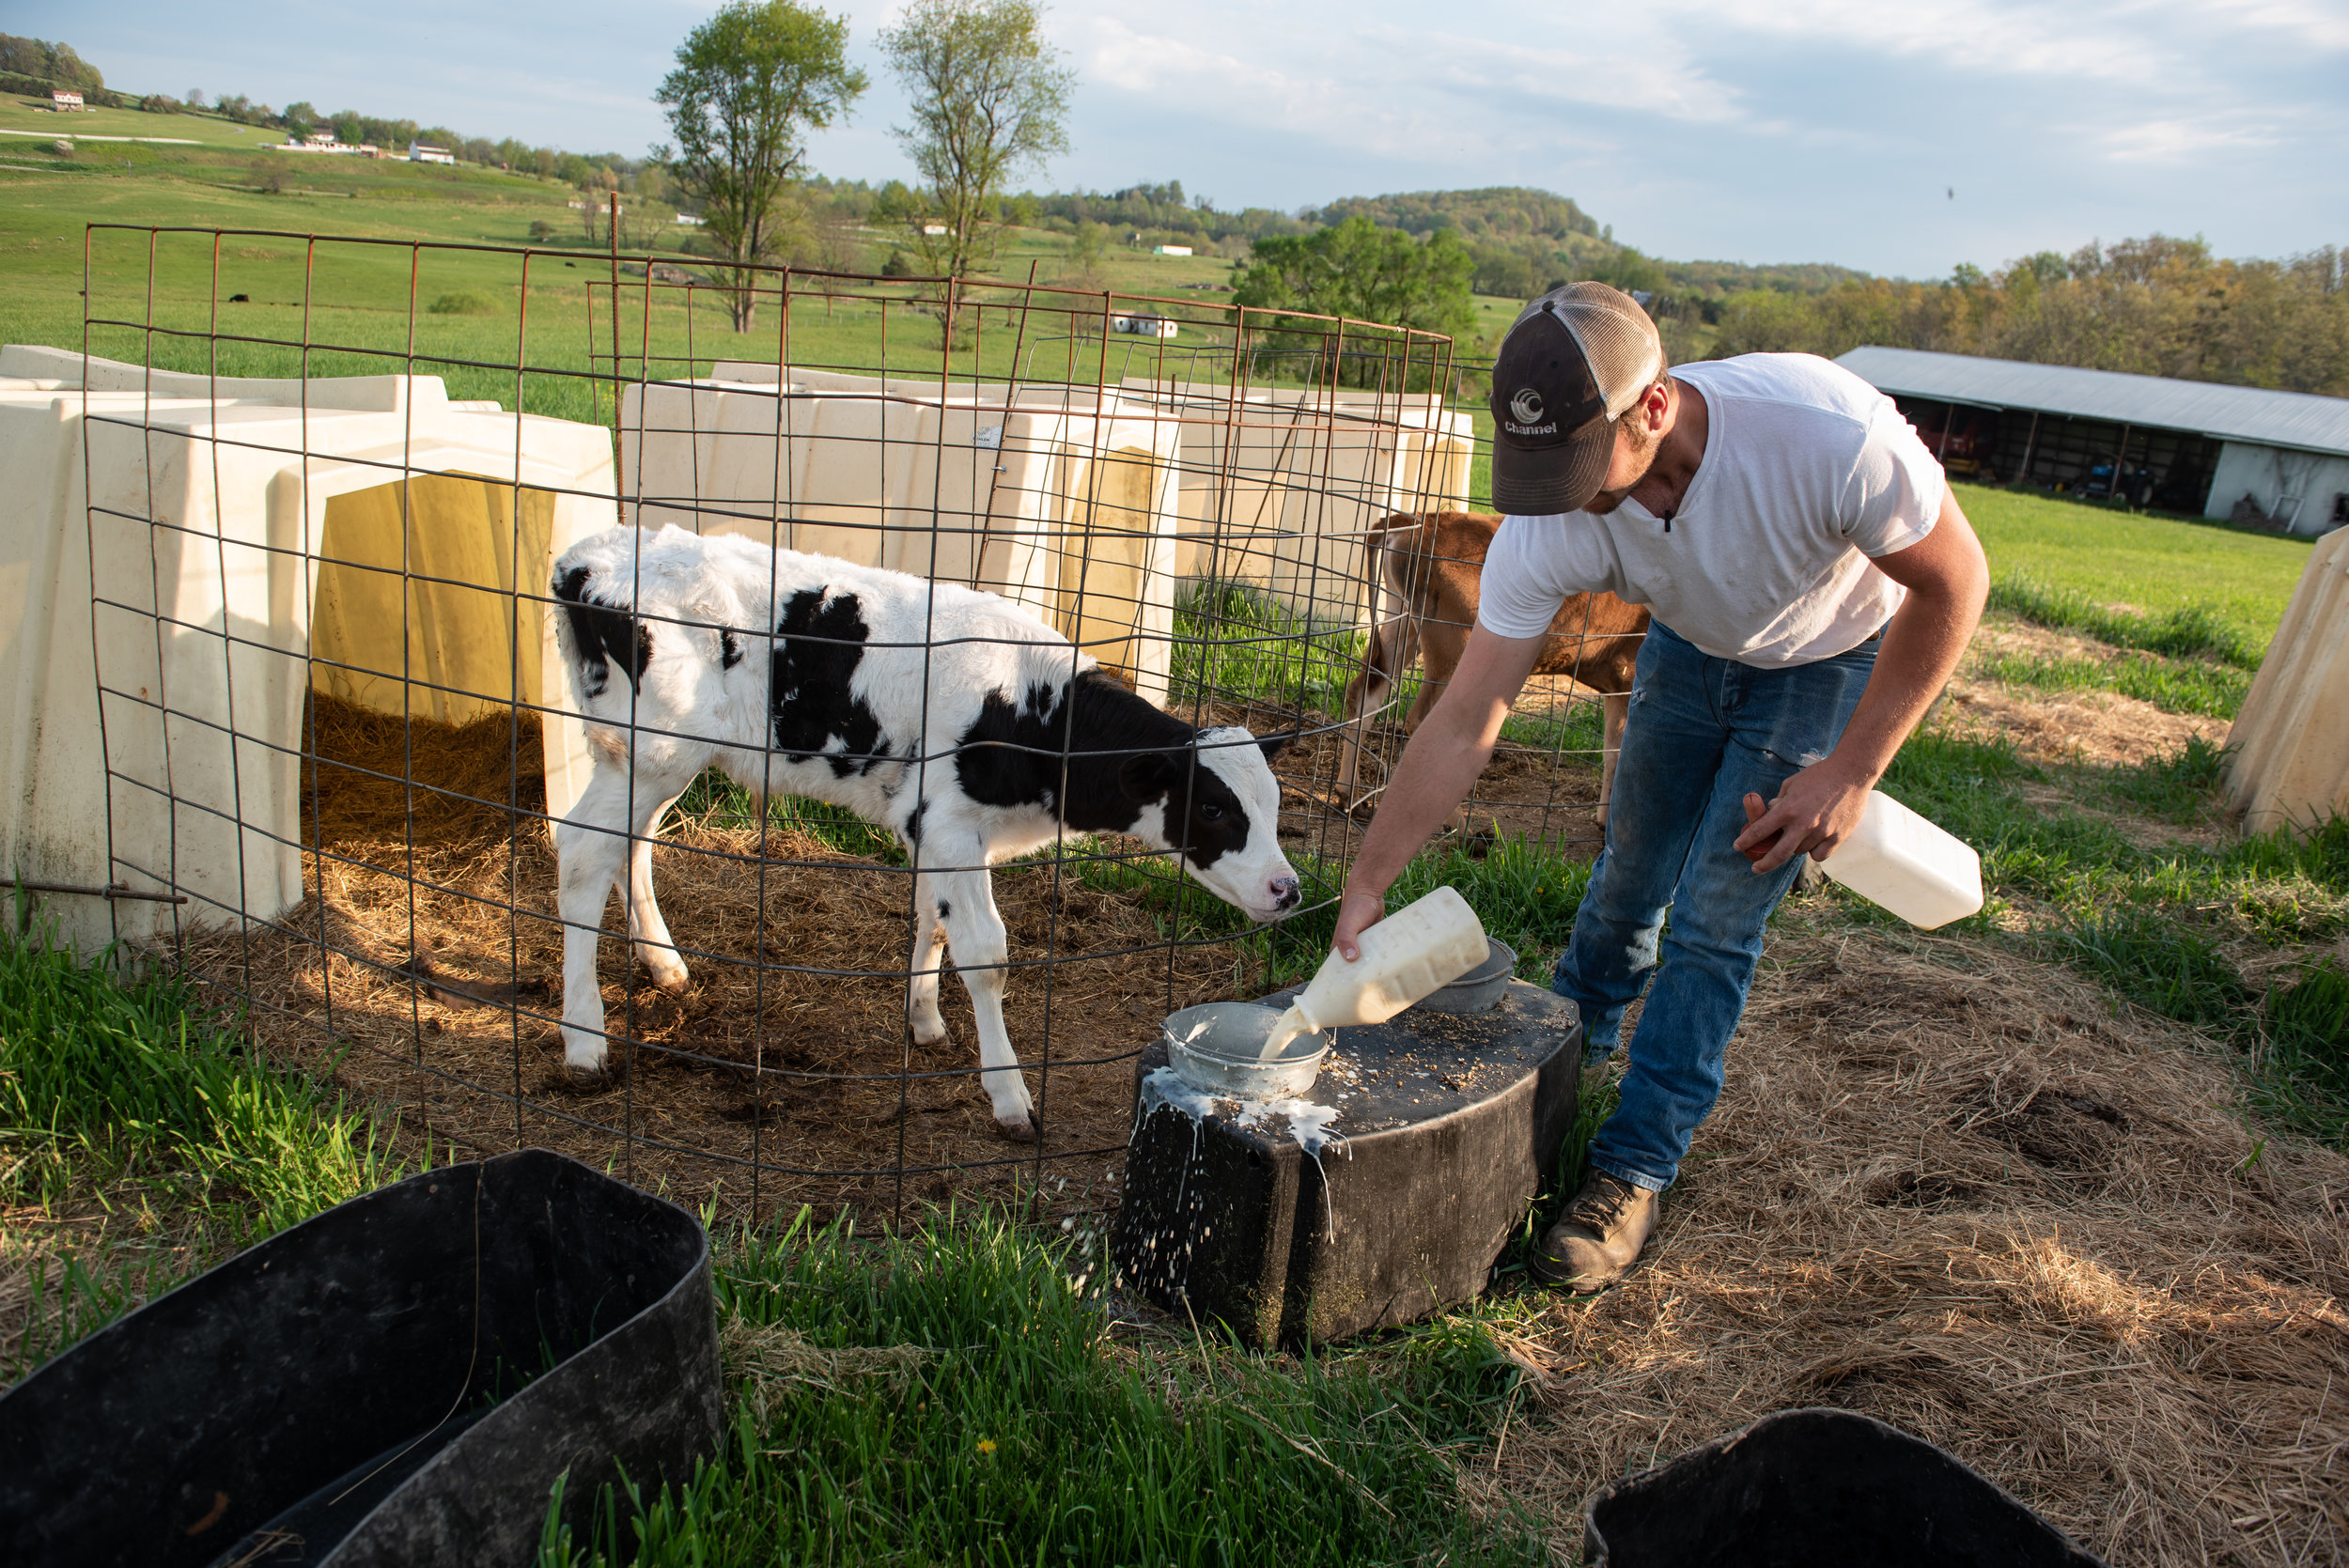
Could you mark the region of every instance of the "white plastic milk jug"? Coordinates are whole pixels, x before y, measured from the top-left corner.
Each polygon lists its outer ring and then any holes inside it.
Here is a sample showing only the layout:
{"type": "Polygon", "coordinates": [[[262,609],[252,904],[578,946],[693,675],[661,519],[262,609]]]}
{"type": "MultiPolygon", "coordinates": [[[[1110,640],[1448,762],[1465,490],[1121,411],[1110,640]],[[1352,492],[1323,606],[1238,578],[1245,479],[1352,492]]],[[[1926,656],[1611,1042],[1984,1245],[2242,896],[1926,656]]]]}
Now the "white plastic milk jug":
{"type": "Polygon", "coordinates": [[[1361,957],[1350,962],[1333,949],[1305,989],[1277,1021],[1263,1051],[1268,1059],[1295,1035],[1339,1027],[1383,1022],[1475,967],[1488,956],[1489,945],[1479,918],[1454,887],[1442,886],[1365,930],[1357,941],[1361,957]]]}
{"type": "Polygon", "coordinates": [[[1979,855],[1973,848],[1889,796],[1872,790],[1857,829],[1821,865],[1828,877],[1916,926],[1930,930],[1980,910],[1983,903],[1979,855]]]}

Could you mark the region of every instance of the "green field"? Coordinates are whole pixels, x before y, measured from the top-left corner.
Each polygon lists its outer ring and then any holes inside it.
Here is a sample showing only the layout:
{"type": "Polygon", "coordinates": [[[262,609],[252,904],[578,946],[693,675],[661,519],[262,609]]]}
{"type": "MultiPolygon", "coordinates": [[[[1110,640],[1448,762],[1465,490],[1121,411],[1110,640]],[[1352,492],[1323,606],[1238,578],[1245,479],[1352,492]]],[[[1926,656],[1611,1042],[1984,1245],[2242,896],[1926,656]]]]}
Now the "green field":
{"type": "MultiPolygon", "coordinates": [[[[86,271],[90,351],[105,357],[234,375],[343,375],[400,370],[446,375],[452,394],[582,420],[610,419],[610,401],[582,377],[701,374],[717,359],[787,357],[800,364],[929,375],[941,368],[941,332],[915,286],[857,285],[851,297],[826,298],[814,279],[796,277],[788,339],[772,307],[745,334],[735,333],[718,294],[622,283],[616,366],[609,251],[590,243],[571,188],[557,180],[493,169],[263,151],[272,134],[204,116],[111,111],[62,117],[10,99],[1,106],[0,149],[0,341],[84,347],[86,271]],[[59,132],[194,141],[77,142],[70,157],[51,150],[59,132]],[[233,231],[216,245],[210,232],[148,235],[93,224],[233,231]]],[[[1221,256],[1162,257],[1116,246],[1081,273],[1066,234],[1018,227],[1007,232],[993,275],[1010,285],[1034,281],[1071,290],[1038,296],[1023,313],[1014,287],[981,300],[950,363],[953,373],[1086,381],[1135,375],[1225,380],[1232,332],[1217,307],[1227,299],[1233,262],[1221,256]],[[1166,299],[1183,329],[1174,342],[1103,335],[1109,295],[1166,299]]],[[[861,227],[813,232],[798,263],[878,273],[897,243],[893,233],[861,227]]],[[[678,230],[625,253],[622,268],[649,259],[700,272],[678,230]]],[[[1505,320],[1508,302],[1480,302],[1505,320]]]]}
{"type": "Polygon", "coordinates": [[[2028,493],[1960,484],[1957,499],[1981,536],[1996,580],[2021,576],[2045,589],[2080,595],[2115,612],[2157,617],[2191,605],[2205,605],[2225,620],[2257,635],[2263,646],[2283,613],[2311,550],[2311,540],[2248,533],[2215,523],[2120,510],[2028,493]]]}

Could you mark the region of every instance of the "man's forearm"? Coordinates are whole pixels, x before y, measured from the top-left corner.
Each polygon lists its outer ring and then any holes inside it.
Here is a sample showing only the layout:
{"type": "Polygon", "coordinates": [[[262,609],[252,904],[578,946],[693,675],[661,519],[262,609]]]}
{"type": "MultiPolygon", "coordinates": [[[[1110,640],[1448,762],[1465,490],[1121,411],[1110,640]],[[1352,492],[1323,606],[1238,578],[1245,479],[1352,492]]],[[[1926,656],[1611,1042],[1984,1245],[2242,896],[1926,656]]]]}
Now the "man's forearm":
{"type": "Polygon", "coordinates": [[[1874,673],[1833,754],[1834,760],[1872,787],[1889,767],[1899,749],[1952,675],[1970,638],[1981,607],[1951,593],[1912,592],[1886,629],[1874,673]]]}
{"type": "Polygon", "coordinates": [[[1439,702],[1408,743],[1347,878],[1346,892],[1382,894],[1423,844],[1460,803],[1489,760],[1496,737],[1470,733],[1459,715],[1446,710],[1455,706],[1439,702]]]}

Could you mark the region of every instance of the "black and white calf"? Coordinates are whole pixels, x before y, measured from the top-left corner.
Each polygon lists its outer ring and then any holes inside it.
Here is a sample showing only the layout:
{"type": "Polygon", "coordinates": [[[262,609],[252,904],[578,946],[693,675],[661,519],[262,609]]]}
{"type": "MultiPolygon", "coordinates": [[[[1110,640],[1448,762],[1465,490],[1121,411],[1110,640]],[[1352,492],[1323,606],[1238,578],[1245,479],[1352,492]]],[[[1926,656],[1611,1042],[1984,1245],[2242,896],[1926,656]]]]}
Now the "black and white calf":
{"type": "Polygon", "coordinates": [[[1176,853],[1186,870],[1217,895],[1261,922],[1297,907],[1299,882],[1275,840],[1278,788],[1268,761],[1283,745],[1236,727],[1199,730],[1149,706],[1035,617],[1000,598],[886,570],[670,527],[655,533],[618,527],[576,544],[554,564],[559,639],[587,721],[594,773],[557,834],[565,940],[564,1042],[573,1069],[599,1070],[607,1054],[595,956],[604,908],[625,864],[628,932],[657,985],[681,988],[688,975],[654,899],[649,840],[664,813],[698,773],[713,763],[748,788],[834,802],[897,834],[915,867],[914,908],[925,914],[911,966],[908,1016],[916,1040],[931,1044],[947,1033],[938,1002],[941,941],[948,947],[974,1004],[985,1085],[999,1125],[1015,1138],[1033,1138],[1032,1104],[1002,1017],[1007,935],[992,898],[988,866],[1050,843],[1060,831],[1124,833],[1176,853]]]}

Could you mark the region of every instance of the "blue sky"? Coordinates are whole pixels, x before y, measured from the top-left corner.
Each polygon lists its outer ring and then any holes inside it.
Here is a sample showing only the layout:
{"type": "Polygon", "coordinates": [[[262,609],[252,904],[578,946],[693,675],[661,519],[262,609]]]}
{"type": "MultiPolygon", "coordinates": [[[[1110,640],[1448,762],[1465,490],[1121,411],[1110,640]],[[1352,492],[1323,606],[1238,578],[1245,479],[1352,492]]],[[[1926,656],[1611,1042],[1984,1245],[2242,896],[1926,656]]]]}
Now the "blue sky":
{"type": "MultiPolygon", "coordinates": [[[[1039,173],[1038,189],[1174,179],[1222,205],[1294,208],[1348,194],[1498,184],[1535,184],[1574,197],[1622,239],[1660,256],[1763,261],[1826,260],[1911,277],[2155,230],[2203,234],[2222,255],[2283,255],[2349,237],[2349,0],[2077,0],[2061,5],[1975,0],[1649,0],[1643,5],[1159,2],[1148,8],[1058,5],[1047,26],[1080,75],[1068,154],[1039,173]]],[[[367,8],[257,0],[227,6],[180,0],[8,0],[5,30],[68,40],[128,90],[232,92],[443,122],[467,133],[640,154],[662,131],[651,95],[683,33],[715,8],[708,0],[508,0],[505,5],[424,0],[367,8]]],[[[825,174],[879,180],[908,172],[889,132],[905,102],[872,49],[894,0],[848,0],[854,48],[875,79],[851,125],[817,138],[812,163],[825,174]]]]}

